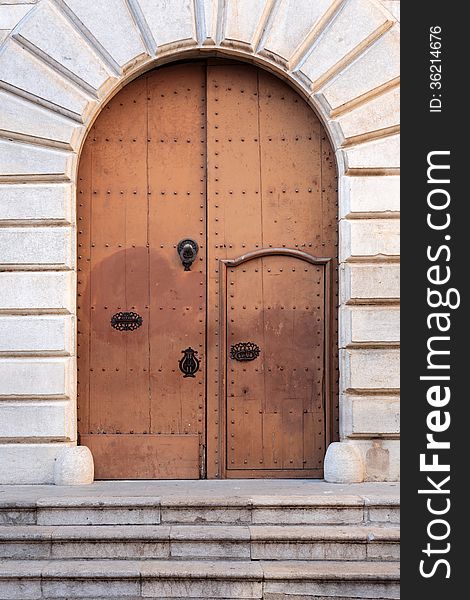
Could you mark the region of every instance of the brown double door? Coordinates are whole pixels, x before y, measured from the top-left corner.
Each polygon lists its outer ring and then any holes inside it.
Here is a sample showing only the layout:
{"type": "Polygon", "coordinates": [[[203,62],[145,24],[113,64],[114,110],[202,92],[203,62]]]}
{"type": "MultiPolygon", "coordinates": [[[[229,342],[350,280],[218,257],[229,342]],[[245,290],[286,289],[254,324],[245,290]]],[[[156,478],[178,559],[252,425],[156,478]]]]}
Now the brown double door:
{"type": "Polygon", "coordinates": [[[85,142],[79,168],[78,201],[78,441],[93,451],[96,479],[256,477],[321,477],[326,442],[336,436],[337,387],[336,318],[337,195],[334,156],[318,118],[293,90],[273,76],[246,64],[200,62],[175,65],[146,73],[121,90],[100,113],[85,142]]]}

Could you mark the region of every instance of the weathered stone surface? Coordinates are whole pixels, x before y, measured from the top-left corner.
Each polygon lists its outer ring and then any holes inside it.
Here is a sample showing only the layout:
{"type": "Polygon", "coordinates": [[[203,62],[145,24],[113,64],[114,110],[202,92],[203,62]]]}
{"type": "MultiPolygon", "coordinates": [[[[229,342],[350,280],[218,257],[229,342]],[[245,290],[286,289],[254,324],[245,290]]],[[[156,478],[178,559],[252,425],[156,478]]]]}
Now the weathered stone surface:
{"type": "Polygon", "coordinates": [[[291,494],[290,486],[283,494],[259,495],[255,495],[251,498],[253,507],[269,507],[279,509],[290,509],[298,507],[313,507],[317,510],[325,509],[330,510],[336,510],[340,508],[362,507],[363,503],[363,499],[357,488],[355,490],[356,494],[351,488],[348,493],[337,495],[329,495],[334,489],[330,490],[324,495],[313,492],[310,494],[291,494]]]}
{"type": "Polygon", "coordinates": [[[399,135],[395,135],[350,147],[343,151],[346,169],[346,171],[392,169],[398,169],[400,165],[400,142],[399,135]]]}
{"type": "Polygon", "coordinates": [[[250,544],[248,540],[244,542],[240,541],[236,542],[227,540],[221,540],[217,541],[211,540],[203,540],[199,541],[171,541],[171,556],[176,558],[197,559],[216,559],[220,558],[229,559],[250,559],[250,544]]]}
{"type": "Polygon", "coordinates": [[[73,326],[72,317],[67,315],[48,316],[42,315],[26,316],[0,315],[0,354],[12,354],[17,353],[40,354],[69,355],[74,351],[73,326]]]}
{"type": "MultiPolygon", "coordinates": [[[[359,449],[362,454],[365,468],[365,480],[374,482],[387,481],[398,481],[400,478],[400,444],[399,440],[382,439],[366,440],[354,439],[349,442],[353,444],[359,449]]],[[[369,507],[369,519],[372,521],[392,522],[399,523],[399,506],[387,506],[385,508],[381,506],[369,507]]]]}
{"type": "Polygon", "coordinates": [[[79,128],[78,124],[50,110],[25,100],[14,94],[4,91],[0,91],[0,101],[2,108],[2,112],[0,116],[0,130],[18,136],[27,136],[35,141],[45,140],[50,143],[73,149],[77,148],[79,133],[79,128]]]}
{"type": "Polygon", "coordinates": [[[347,103],[370,92],[375,89],[390,82],[399,76],[399,30],[395,27],[386,33],[376,42],[369,47],[358,59],[354,61],[320,91],[318,97],[323,106],[329,111],[338,109],[347,103]]]}
{"type": "Polygon", "coordinates": [[[71,598],[93,598],[122,597],[136,598],[141,596],[130,584],[142,582],[141,597],[156,599],[181,598],[195,598],[211,600],[217,598],[262,598],[269,594],[301,594],[300,598],[314,597],[319,598],[398,598],[399,569],[397,564],[390,562],[351,562],[346,570],[340,561],[316,561],[309,563],[294,561],[267,561],[254,565],[241,562],[177,561],[89,561],[78,560],[72,561],[33,561],[29,565],[23,561],[11,561],[2,575],[2,582],[16,580],[22,577],[29,580],[41,578],[44,597],[71,598]]]}
{"type": "Polygon", "coordinates": [[[33,8],[33,4],[28,3],[24,3],[18,4],[8,3],[8,5],[0,5],[0,29],[5,30],[10,30],[14,28],[29,11],[33,8]]]}
{"type": "Polygon", "coordinates": [[[72,218],[71,212],[72,200],[72,185],[64,183],[50,184],[21,183],[21,185],[13,184],[0,184],[0,220],[7,221],[27,221],[31,220],[62,221],[70,223],[72,218]]]}
{"type": "Polygon", "coordinates": [[[343,389],[367,390],[394,389],[398,389],[400,381],[399,375],[400,359],[400,354],[398,349],[345,349],[340,351],[342,382],[343,389]]]}
{"type": "Polygon", "coordinates": [[[400,430],[400,400],[395,396],[375,396],[369,397],[349,395],[344,395],[342,401],[344,416],[344,422],[348,425],[344,435],[392,435],[396,436],[400,430]]]}
{"type": "Polygon", "coordinates": [[[88,580],[94,581],[105,580],[112,582],[121,579],[133,579],[138,578],[140,571],[140,565],[138,561],[122,561],[118,560],[112,561],[97,561],[78,560],[74,561],[49,561],[41,564],[40,568],[43,579],[58,579],[63,577],[70,580],[78,579],[84,582],[88,580]]]}
{"type": "Polygon", "coordinates": [[[360,581],[343,581],[345,582],[317,581],[313,582],[307,581],[291,581],[289,578],[284,581],[267,581],[264,585],[264,592],[263,598],[266,600],[276,598],[276,594],[278,594],[277,598],[301,600],[325,600],[333,598],[338,598],[338,600],[352,600],[357,598],[366,599],[375,599],[380,598],[381,600],[396,599],[400,598],[400,590],[397,576],[397,582],[384,583],[377,581],[366,582],[360,581]]]}
{"type": "Polygon", "coordinates": [[[69,542],[54,542],[52,545],[52,557],[55,560],[72,559],[88,559],[92,560],[113,559],[131,560],[148,559],[165,559],[169,557],[169,543],[151,542],[145,542],[137,541],[133,543],[113,542],[77,542],[73,543],[69,542]]]}
{"type": "Polygon", "coordinates": [[[251,514],[249,508],[243,507],[216,507],[192,506],[184,505],[179,507],[175,506],[162,506],[162,523],[236,523],[241,524],[251,522],[251,514]]]}
{"type": "Polygon", "coordinates": [[[333,442],[328,447],[324,462],[324,477],[326,481],[333,483],[347,483],[362,482],[364,479],[364,467],[361,455],[354,446],[343,442],[333,442]]]}
{"type": "Polygon", "coordinates": [[[69,358],[1,358],[0,363],[0,396],[23,396],[27,397],[47,396],[66,397],[70,392],[69,381],[71,364],[69,358]]]}
{"type": "Polygon", "coordinates": [[[382,264],[380,265],[368,264],[369,265],[348,263],[341,266],[341,273],[343,284],[340,289],[341,293],[341,302],[367,301],[399,298],[399,289],[400,281],[399,277],[400,269],[398,264],[382,264]]]}
{"type": "Polygon", "coordinates": [[[0,528],[0,538],[3,542],[0,551],[5,558],[22,558],[30,560],[37,558],[66,559],[93,559],[97,560],[110,559],[136,560],[145,559],[164,559],[169,557],[169,528],[141,526],[137,525],[116,527],[87,525],[81,526],[47,527],[41,526],[14,527],[8,526],[0,528]]]}
{"type": "Polygon", "coordinates": [[[301,569],[294,561],[265,563],[264,570],[264,594],[284,593],[290,597],[298,595],[302,598],[336,598],[340,599],[351,598],[399,598],[399,568],[397,564],[390,562],[382,562],[368,563],[360,561],[351,561],[346,570],[341,562],[331,561],[320,561],[304,563],[301,569]]]}
{"type": "Polygon", "coordinates": [[[77,598],[93,599],[114,598],[139,597],[140,591],[140,582],[138,576],[131,580],[122,578],[98,580],[83,580],[77,572],[76,579],[51,579],[43,577],[41,584],[42,590],[46,598],[68,599],[77,598]]]}
{"type": "Polygon", "coordinates": [[[333,4],[333,0],[320,0],[316,2],[311,2],[311,0],[284,0],[279,6],[275,14],[275,16],[264,46],[265,50],[270,53],[274,53],[288,62],[297,48],[304,42],[309,33],[318,23],[325,13],[333,4]]]}
{"type": "Polygon", "coordinates": [[[103,63],[80,35],[70,24],[65,17],[48,2],[41,2],[36,10],[31,13],[14,35],[29,47],[36,49],[42,56],[49,57],[53,61],[55,66],[89,91],[99,91],[108,81],[111,75],[103,63]]]}
{"type": "MultiPolygon", "coordinates": [[[[400,509],[391,507],[387,508],[370,507],[368,510],[368,516],[371,521],[379,523],[393,523],[398,524],[400,521],[400,509]]],[[[400,479],[399,478],[399,461],[395,467],[396,480],[400,479]]]]}
{"type": "Polygon", "coordinates": [[[0,140],[0,163],[2,166],[2,173],[0,177],[4,179],[20,178],[23,176],[60,178],[71,179],[74,156],[70,153],[66,151],[62,151],[9,140],[0,140]]]}
{"type": "Polygon", "coordinates": [[[229,598],[234,600],[237,599],[253,599],[262,598],[262,582],[244,581],[221,581],[208,579],[200,580],[161,580],[157,579],[153,580],[143,579],[142,584],[142,597],[163,598],[167,599],[172,598],[188,598],[203,599],[201,598],[220,599],[229,598]]]}
{"type": "Polygon", "coordinates": [[[33,600],[42,598],[41,583],[40,578],[29,578],[25,579],[13,578],[6,581],[4,580],[0,582],[2,592],[3,600],[15,600],[19,599],[24,600],[33,600]]]}
{"type": "Polygon", "coordinates": [[[390,13],[398,20],[396,21],[400,21],[400,0],[381,0],[382,3],[385,8],[390,11],[390,13]]]}
{"type": "Polygon", "coordinates": [[[191,525],[187,526],[183,525],[172,525],[170,531],[170,539],[173,541],[216,541],[220,540],[236,542],[250,541],[250,529],[246,526],[232,525],[229,527],[226,525],[191,525]]]}
{"type": "Polygon", "coordinates": [[[0,483],[5,484],[53,484],[53,470],[54,460],[63,445],[59,443],[29,443],[11,444],[0,445],[0,463],[3,467],[0,471],[0,483]]]}
{"type": "Polygon", "coordinates": [[[74,273],[70,272],[0,272],[0,309],[18,311],[32,309],[41,309],[58,310],[72,312],[73,301],[72,296],[75,288],[74,273]]]}
{"type": "Polygon", "coordinates": [[[141,573],[143,577],[157,577],[163,579],[183,579],[187,577],[218,580],[222,580],[226,578],[233,580],[242,579],[259,579],[262,575],[262,566],[255,563],[246,564],[235,561],[220,562],[216,561],[179,561],[175,562],[165,561],[160,562],[144,563],[142,566],[141,573]]]}
{"type": "MultiPolygon", "coordinates": [[[[52,540],[61,542],[70,541],[78,542],[107,541],[134,542],[138,540],[143,543],[156,541],[161,542],[168,542],[170,538],[170,527],[159,525],[118,525],[111,527],[96,525],[85,525],[77,526],[71,525],[63,527],[54,527],[50,528],[41,526],[36,527],[40,530],[44,529],[52,531],[52,540]]],[[[30,528],[23,528],[26,533],[30,528]]]]}
{"type": "Polygon", "coordinates": [[[383,307],[379,306],[344,306],[340,308],[340,323],[341,333],[340,338],[342,347],[364,343],[389,343],[398,342],[400,338],[400,307],[392,306],[383,307]]]}
{"type": "Polygon", "coordinates": [[[90,499],[80,499],[75,502],[58,502],[57,499],[53,500],[46,499],[38,501],[37,523],[43,525],[154,525],[160,523],[160,507],[157,499],[152,506],[151,499],[143,505],[131,497],[127,503],[121,499],[116,498],[113,503],[108,499],[96,502],[90,502],[90,499]]]}
{"type": "Polygon", "coordinates": [[[365,527],[361,525],[357,526],[351,525],[315,525],[311,526],[305,525],[288,525],[280,524],[276,525],[250,525],[251,541],[276,542],[323,542],[332,541],[351,542],[366,542],[371,532],[375,532],[379,528],[370,526],[365,527]]]}
{"type": "Polygon", "coordinates": [[[252,542],[251,547],[251,553],[252,559],[261,560],[364,560],[366,557],[366,542],[356,543],[352,542],[346,543],[340,543],[324,542],[317,540],[318,541],[265,542],[267,541],[252,542]]]}
{"type": "Polygon", "coordinates": [[[232,526],[215,526],[207,525],[179,526],[175,525],[170,528],[171,557],[210,559],[218,558],[235,559],[241,558],[250,559],[250,532],[248,527],[232,526]]]}
{"type": "Polygon", "coordinates": [[[292,561],[278,562],[268,562],[263,564],[264,580],[284,580],[294,578],[300,580],[325,582],[326,581],[351,581],[358,580],[362,582],[377,580],[378,577],[390,581],[398,581],[399,565],[392,563],[379,563],[351,562],[346,570],[340,562],[332,561],[325,563],[317,561],[303,564],[299,572],[299,565],[292,561]]]}
{"type": "Polygon", "coordinates": [[[30,526],[36,523],[36,512],[35,508],[10,508],[6,507],[0,509],[0,526],[6,525],[9,527],[13,525],[18,526],[26,525],[30,526]]]}
{"type": "Polygon", "coordinates": [[[179,598],[183,597],[192,598],[262,598],[262,576],[263,570],[260,565],[252,562],[233,562],[225,561],[221,562],[199,561],[176,561],[172,562],[164,561],[159,563],[153,562],[142,563],[142,597],[179,598]]]}
{"type": "Polygon", "coordinates": [[[326,29],[316,41],[310,54],[302,66],[301,71],[312,82],[314,88],[318,86],[318,81],[339,62],[352,51],[358,52],[366,39],[377,31],[384,28],[387,23],[388,15],[378,4],[374,4],[367,0],[352,0],[344,5],[326,29]]]}
{"type": "Polygon", "coordinates": [[[196,42],[196,38],[194,10],[194,3],[190,0],[173,0],[170,11],[168,8],[167,0],[139,0],[139,4],[157,48],[171,43],[186,44],[196,42]]]}
{"type": "Polygon", "coordinates": [[[254,40],[266,4],[266,0],[239,0],[236,2],[230,2],[226,3],[226,18],[223,45],[232,41],[241,42],[251,46],[254,40]]]}
{"type": "Polygon", "coordinates": [[[385,93],[373,98],[368,102],[349,112],[338,118],[335,122],[339,129],[340,133],[340,138],[339,140],[341,144],[352,138],[359,137],[365,137],[374,132],[379,131],[393,127],[398,127],[400,120],[400,91],[399,87],[395,87],[385,93]]]}
{"type": "Polygon", "coordinates": [[[125,526],[70,526],[59,527],[28,525],[0,526],[0,557],[10,559],[34,560],[39,559],[122,559],[126,560],[169,559],[171,542],[173,558],[192,560],[217,558],[227,560],[241,558],[255,560],[364,560],[368,557],[374,560],[397,560],[399,547],[399,530],[391,525],[385,528],[371,525],[349,526],[294,526],[284,525],[251,527],[251,541],[249,528],[234,526],[172,526],[171,530],[178,532],[170,537],[170,527],[141,525],[125,526]],[[183,553],[174,553],[175,542],[183,553]],[[215,543],[219,544],[218,552],[214,553],[215,543]],[[234,553],[237,548],[243,552],[234,553]]]}
{"type": "Polygon", "coordinates": [[[90,450],[85,446],[70,446],[62,449],[58,454],[55,460],[54,471],[54,481],[55,485],[80,485],[92,483],[94,478],[94,467],[93,458],[90,450]]]}
{"type": "Polygon", "coordinates": [[[355,257],[394,257],[399,255],[400,251],[400,222],[396,219],[358,219],[354,220],[340,220],[340,238],[341,242],[340,253],[340,261],[342,262],[355,257]]]}
{"type": "Polygon", "coordinates": [[[81,93],[64,78],[41,61],[22,48],[17,44],[10,40],[4,46],[0,63],[0,79],[21,95],[26,94],[28,98],[44,103],[73,118],[80,120],[82,115],[86,114],[90,107],[91,101],[86,95],[81,93]]]}
{"type": "Polygon", "coordinates": [[[217,18],[219,5],[218,0],[202,0],[201,4],[202,8],[202,13],[201,18],[203,22],[203,35],[201,41],[205,45],[215,45],[217,36],[217,18]]]}
{"type": "Polygon", "coordinates": [[[0,547],[0,558],[11,560],[44,560],[50,558],[50,541],[41,542],[29,540],[21,542],[7,542],[2,539],[2,543],[0,547]]]}
{"type": "Polygon", "coordinates": [[[75,410],[71,401],[53,401],[55,402],[22,400],[20,401],[0,401],[0,438],[49,438],[69,440],[74,437],[74,428],[75,410]]]}
{"type": "Polygon", "coordinates": [[[338,523],[349,523],[353,524],[362,522],[363,518],[363,511],[362,506],[354,507],[323,507],[313,506],[309,507],[271,508],[253,507],[252,520],[253,524],[275,524],[281,522],[285,524],[301,524],[312,525],[338,523]]]}
{"type": "Polygon", "coordinates": [[[340,189],[340,218],[353,216],[357,213],[382,212],[398,213],[400,209],[400,181],[398,176],[370,176],[366,177],[345,177],[341,178],[340,189]]]}
{"type": "Polygon", "coordinates": [[[393,561],[400,561],[400,546],[397,542],[396,544],[390,543],[376,543],[369,543],[367,546],[367,558],[370,560],[393,561]]]}
{"type": "Polygon", "coordinates": [[[126,4],[125,0],[114,0],[112,7],[112,14],[110,14],[109,0],[94,0],[90,2],[83,2],[83,0],[63,0],[76,16],[79,26],[86,28],[116,63],[121,68],[147,53],[126,4]],[[110,22],[110,16],[112,20],[112,26],[110,22]]]}
{"type": "Polygon", "coordinates": [[[0,265],[51,265],[64,267],[72,267],[72,251],[74,247],[72,240],[72,232],[70,228],[60,227],[34,228],[17,227],[13,228],[0,228],[0,265]]]}

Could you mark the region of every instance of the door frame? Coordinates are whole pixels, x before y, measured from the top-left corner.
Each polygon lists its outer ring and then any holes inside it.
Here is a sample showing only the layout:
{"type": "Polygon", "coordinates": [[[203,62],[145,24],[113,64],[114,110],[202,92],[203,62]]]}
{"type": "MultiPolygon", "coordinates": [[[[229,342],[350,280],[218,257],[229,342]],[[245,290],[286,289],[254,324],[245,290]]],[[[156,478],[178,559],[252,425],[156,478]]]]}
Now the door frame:
{"type": "MultiPolygon", "coordinates": [[[[215,438],[218,442],[215,447],[210,444],[206,443],[206,462],[209,472],[214,472],[216,478],[231,479],[230,472],[227,468],[226,390],[227,372],[227,304],[226,300],[227,288],[227,272],[230,267],[235,267],[255,259],[270,256],[284,256],[293,257],[314,265],[321,265],[325,267],[324,288],[324,308],[325,314],[324,337],[324,379],[323,394],[325,434],[325,449],[333,439],[334,403],[332,397],[330,358],[330,352],[334,345],[332,319],[334,318],[333,297],[331,286],[334,274],[334,258],[319,258],[294,248],[275,248],[261,249],[244,254],[235,259],[219,259],[219,321],[222,341],[219,345],[219,379],[217,397],[206,395],[206,414],[219,414],[218,421],[207,421],[206,428],[207,441],[215,438]]],[[[274,471],[269,471],[269,478],[307,477],[301,470],[283,471],[278,474],[274,471]]],[[[251,470],[247,470],[246,478],[252,478],[251,470]]],[[[236,478],[244,478],[237,470],[236,478]]],[[[322,478],[323,466],[318,476],[322,478]]]]}

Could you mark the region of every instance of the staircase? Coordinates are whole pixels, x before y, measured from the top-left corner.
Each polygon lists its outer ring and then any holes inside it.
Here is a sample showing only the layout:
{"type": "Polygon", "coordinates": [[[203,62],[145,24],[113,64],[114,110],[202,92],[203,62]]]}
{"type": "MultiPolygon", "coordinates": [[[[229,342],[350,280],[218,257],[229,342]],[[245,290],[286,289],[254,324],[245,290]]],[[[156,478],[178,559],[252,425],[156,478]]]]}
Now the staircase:
{"type": "MultiPolygon", "coordinates": [[[[310,600],[399,599],[399,535],[398,522],[399,510],[397,492],[365,484],[362,493],[349,493],[349,485],[336,488],[318,481],[312,491],[302,488],[302,494],[286,495],[286,488],[276,495],[271,489],[267,495],[243,493],[243,483],[232,493],[196,495],[198,481],[173,484],[180,491],[156,497],[148,495],[110,495],[113,483],[103,482],[88,487],[94,493],[87,496],[82,488],[53,488],[54,493],[40,497],[41,491],[31,488],[29,497],[13,499],[12,489],[0,495],[0,599],[83,599],[87,600],[147,598],[153,600],[176,598],[223,599],[310,600]]],[[[160,492],[172,482],[148,482],[160,492]]]]}

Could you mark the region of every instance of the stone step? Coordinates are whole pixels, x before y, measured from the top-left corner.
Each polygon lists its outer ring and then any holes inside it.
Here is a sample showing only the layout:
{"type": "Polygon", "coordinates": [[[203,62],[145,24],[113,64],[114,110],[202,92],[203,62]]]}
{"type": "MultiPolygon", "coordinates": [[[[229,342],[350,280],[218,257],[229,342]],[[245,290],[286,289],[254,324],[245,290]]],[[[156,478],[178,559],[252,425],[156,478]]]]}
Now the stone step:
{"type": "Polygon", "coordinates": [[[386,561],[399,559],[399,530],[397,526],[362,525],[358,526],[320,526],[218,525],[198,525],[68,526],[0,526],[0,558],[7,559],[146,559],[185,559],[290,560],[355,560],[386,561]]]}
{"type": "Polygon", "coordinates": [[[86,497],[80,496],[46,497],[31,501],[0,500],[0,524],[11,525],[145,525],[168,524],[263,524],[318,525],[335,524],[399,523],[399,501],[397,496],[321,495],[285,495],[271,496],[254,496],[250,498],[225,495],[220,497],[174,496],[157,498],[148,496],[94,496],[86,497]]]}
{"type": "Polygon", "coordinates": [[[62,599],[101,600],[112,598],[116,600],[144,598],[148,600],[183,599],[213,600],[218,599],[254,599],[277,600],[281,598],[323,600],[329,598],[338,600],[367,599],[399,599],[399,565],[393,562],[281,561],[239,562],[235,561],[163,561],[156,560],[142,561],[120,560],[98,561],[59,561],[6,561],[0,570],[0,586],[3,598],[28,600],[43,599],[62,599]]]}

